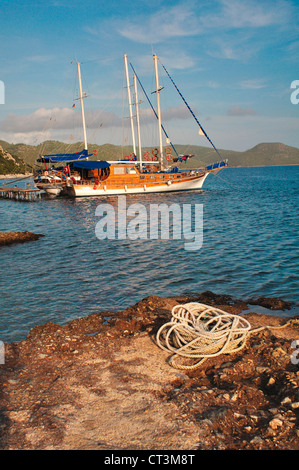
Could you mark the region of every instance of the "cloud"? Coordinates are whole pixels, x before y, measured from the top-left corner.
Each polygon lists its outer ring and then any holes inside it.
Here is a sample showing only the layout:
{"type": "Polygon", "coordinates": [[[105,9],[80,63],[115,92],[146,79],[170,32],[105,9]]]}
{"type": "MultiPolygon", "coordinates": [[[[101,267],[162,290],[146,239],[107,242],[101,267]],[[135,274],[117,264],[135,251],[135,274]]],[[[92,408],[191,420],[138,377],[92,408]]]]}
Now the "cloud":
{"type": "Polygon", "coordinates": [[[240,87],[244,89],[258,89],[266,87],[265,80],[266,79],[249,79],[240,82],[240,87]]]}
{"type": "Polygon", "coordinates": [[[31,62],[40,63],[44,63],[52,60],[56,58],[56,56],[52,55],[35,55],[33,56],[29,56],[25,58],[27,61],[31,62]]]}
{"type": "Polygon", "coordinates": [[[22,143],[28,145],[37,145],[37,144],[51,139],[51,132],[47,131],[42,132],[42,131],[38,132],[29,132],[21,133],[23,132],[9,133],[7,134],[7,138],[4,134],[4,140],[9,141],[13,143],[22,143]]]}
{"type": "MultiPolygon", "coordinates": [[[[190,111],[187,109],[186,105],[182,104],[181,105],[174,107],[170,107],[165,110],[166,111],[162,113],[163,115],[163,119],[164,121],[168,120],[167,121],[175,119],[184,119],[182,120],[189,119],[191,116],[190,111]]],[[[196,110],[192,110],[195,112],[196,114],[196,110]]]]}
{"type": "Polygon", "coordinates": [[[122,25],[117,28],[120,35],[136,42],[148,44],[155,44],[176,37],[184,37],[198,35],[200,31],[199,22],[193,10],[187,4],[183,4],[168,8],[164,8],[150,16],[146,18],[138,17],[134,22],[130,21],[124,24],[122,19],[122,25]]]}
{"type": "MultiPolygon", "coordinates": [[[[0,123],[2,131],[7,132],[19,133],[42,132],[51,129],[70,129],[82,127],[81,114],[69,108],[59,108],[57,107],[52,109],[40,108],[30,114],[19,116],[12,113],[8,114],[6,118],[0,123]]],[[[87,127],[95,129],[101,125],[112,125],[112,123],[117,126],[121,125],[121,119],[112,112],[106,112],[102,110],[95,111],[87,111],[85,115],[87,127]]]]}
{"type": "Polygon", "coordinates": [[[213,88],[216,89],[220,87],[221,86],[218,82],[211,80],[209,81],[208,81],[207,85],[209,88],[213,88]]]}
{"type": "Polygon", "coordinates": [[[299,60],[299,40],[295,40],[288,44],[286,48],[288,55],[289,60],[291,60],[294,62],[298,62],[299,60]]]}
{"type": "Polygon", "coordinates": [[[8,132],[20,133],[33,132],[31,131],[41,132],[46,129],[61,128],[71,128],[71,121],[72,123],[74,114],[72,110],[68,108],[55,108],[51,109],[41,108],[28,115],[19,116],[12,113],[8,114],[6,118],[1,123],[2,130],[8,132]]]}
{"type": "Polygon", "coordinates": [[[279,48],[287,33],[288,41],[292,38],[293,32],[297,26],[294,19],[298,16],[293,3],[288,1],[282,0],[270,1],[266,0],[262,2],[255,0],[218,0],[219,7],[214,13],[210,12],[200,18],[200,26],[203,26],[208,40],[206,50],[209,55],[216,58],[245,61],[255,56],[262,50],[275,47],[275,43],[279,48]]]}
{"type": "Polygon", "coordinates": [[[254,115],[257,113],[251,108],[242,108],[236,105],[234,106],[228,110],[227,115],[232,116],[243,116],[250,115],[254,115]]]}
{"type": "MultiPolygon", "coordinates": [[[[279,0],[275,2],[265,2],[261,3],[256,0],[219,0],[216,4],[216,11],[205,14],[205,6],[203,5],[192,9],[192,5],[185,2],[169,8],[163,8],[153,14],[146,17],[140,15],[133,20],[126,21],[123,17],[120,24],[115,23],[116,29],[120,35],[135,42],[149,44],[156,44],[173,38],[195,36],[203,35],[216,30],[226,31],[234,29],[255,28],[261,28],[276,25],[287,24],[292,15],[292,7],[291,3],[285,0],[279,0]]],[[[96,30],[91,28],[89,30],[90,34],[95,34],[96,30]]],[[[230,53],[229,50],[227,53],[229,58],[230,53]]]]}
{"type": "MultiPolygon", "coordinates": [[[[290,17],[290,6],[289,2],[283,0],[269,3],[270,2],[265,2],[261,3],[257,1],[247,0],[221,0],[220,3],[222,7],[221,11],[213,17],[213,28],[217,27],[232,28],[258,28],[278,24],[286,23],[290,17]]],[[[204,17],[202,21],[205,21],[204,17]]]]}
{"type": "Polygon", "coordinates": [[[259,143],[266,142],[281,142],[291,146],[298,147],[298,139],[299,117],[279,117],[259,115],[251,116],[248,115],[239,120],[234,116],[221,116],[213,117],[213,136],[211,130],[211,135],[212,139],[216,144],[218,148],[222,148],[236,150],[246,150],[259,143]]]}
{"type": "MultiPolygon", "coordinates": [[[[267,38],[261,39],[257,34],[264,34],[266,28],[268,28],[269,37],[281,38],[281,29],[288,27],[293,20],[295,13],[293,4],[286,0],[265,0],[261,2],[257,0],[219,0],[214,3],[212,8],[207,9],[204,2],[182,2],[172,7],[162,8],[147,16],[141,14],[134,18],[122,18],[120,22],[115,20],[110,26],[110,30],[114,30],[123,37],[140,44],[149,44],[153,46],[170,41],[180,39],[179,48],[183,47],[185,38],[191,37],[196,41],[200,41],[199,45],[201,53],[206,53],[212,57],[221,59],[246,61],[255,55],[269,44],[267,38]]],[[[90,34],[96,34],[96,29],[89,29],[90,34]]],[[[180,61],[176,60],[177,68],[180,61]]]]}
{"type": "MultiPolygon", "coordinates": [[[[281,142],[298,148],[298,138],[299,118],[274,117],[253,115],[244,115],[241,120],[232,115],[225,116],[219,115],[212,118],[207,126],[207,122],[203,122],[204,128],[215,144],[219,148],[234,150],[246,150],[261,142],[281,142]]],[[[9,133],[5,133],[1,131],[1,138],[8,142],[16,143],[21,142],[33,145],[52,139],[67,142],[71,142],[70,136],[67,132],[59,131],[47,132],[9,133]]],[[[199,136],[197,128],[188,125],[187,128],[183,127],[181,120],[176,123],[172,123],[170,137],[174,143],[181,143],[210,146],[203,136],[199,136]]],[[[114,132],[112,136],[114,140],[109,140],[106,133],[100,133],[92,142],[100,145],[109,142],[116,144],[123,144],[122,139],[116,140],[114,132]]],[[[142,146],[149,146],[153,144],[152,140],[147,143],[142,139],[142,146]]]]}
{"type": "MultiPolygon", "coordinates": [[[[182,104],[175,107],[169,107],[163,111],[162,112],[162,121],[164,122],[172,120],[185,120],[190,118],[190,112],[184,104],[182,104]]],[[[151,108],[148,108],[140,110],[140,120],[141,118],[143,124],[151,122],[156,119],[153,112],[151,108]]]]}
{"type": "MultiPolygon", "coordinates": [[[[171,51],[167,51],[166,54],[159,55],[160,62],[166,66],[167,70],[183,70],[194,67],[197,61],[191,57],[187,54],[183,52],[178,51],[172,55],[171,51]]],[[[136,58],[133,65],[136,70],[138,75],[141,76],[143,75],[148,76],[152,75],[153,71],[153,56],[143,55],[136,58]]]]}
{"type": "MultiPolygon", "coordinates": [[[[244,59],[244,54],[242,54],[243,49],[238,43],[238,46],[235,45],[234,42],[225,40],[222,38],[213,38],[213,47],[208,47],[207,52],[211,57],[223,59],[235,60],[239,60],[240,58],[244,59]]],[[[246,56],[249,56],[249,51],[247,48],[246,52],[246,56]]]]}
{"type": "MultiPolygon", "coordinates": [[[[0,122],[1,131],[4,133],[12,133],[16,138],[26,142],[31,141],[35,136],[40,140],[44,136],[48,138],[51,131],[64,131],[78,129],[82,128],[82,124],[81,113],[69,108],[59,108],[57,107],[52,109],[40,108],[30,114],[19,116],[12,113],[8,114],[6,118],[0,122]]],[[[123,120],[113,112],[109,112],[100,109],[93,111],[88,111],[85,113],[86,123],[86,127],[90,130],[114,128],[129,127],[129,120],[123,120]]],[[[176,107],[169,107],[163,113],[163,120],[167,121],[175,119],[186,119],[191,116],[183,104],[176,107]]],[[[140,117],[143,123],[154,122],[156,119],[151,108],[140,109],[140,117]]]]}

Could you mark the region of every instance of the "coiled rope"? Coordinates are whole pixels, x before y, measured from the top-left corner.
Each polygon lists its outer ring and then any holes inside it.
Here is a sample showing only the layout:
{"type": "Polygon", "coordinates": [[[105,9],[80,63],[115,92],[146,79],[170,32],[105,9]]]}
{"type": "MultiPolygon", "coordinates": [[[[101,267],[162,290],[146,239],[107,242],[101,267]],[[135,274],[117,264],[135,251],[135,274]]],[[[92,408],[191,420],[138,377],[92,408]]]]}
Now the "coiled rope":
{"type": "Polygon", "coordinates": [[[251,333],[260,331],[266,328],[283,328],[295,320],[292,320],[281,326],[274,327],[270,326],[262,327],[252,330],[249,322],[241,316],[230,314],[214,307],[203,304],[191,302],[183,305],[176,305],[172,310],[172,319],[160,328],[156,336],[157,343],[160,348],[173,353],[169,361],[170,365],[176,368],[190,370],[197,368],[208,358],[217,356],[221,354],[230,354],[241,350],[245,345],[248,338],[251,333]],[[182,357],[185,362],[190,362],[191,359],[192,364],[182,363],[182,357]]]}

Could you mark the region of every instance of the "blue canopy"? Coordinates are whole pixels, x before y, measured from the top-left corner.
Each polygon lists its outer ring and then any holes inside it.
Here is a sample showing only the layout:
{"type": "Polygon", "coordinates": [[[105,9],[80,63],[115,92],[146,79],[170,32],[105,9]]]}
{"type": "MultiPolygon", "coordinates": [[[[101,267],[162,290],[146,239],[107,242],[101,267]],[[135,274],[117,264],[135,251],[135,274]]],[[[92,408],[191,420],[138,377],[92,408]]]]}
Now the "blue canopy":
{"type": "Polygon", "coordinates": [[[72,163],[72,167],[75,168],[92,170],[90,169],[101,169],[110,167],[110,164],[106,161],[77,161],[72,163]]]}
{"type": "Polygon", "coordinates": [[[94,154],[88,154],[88,149],[84,149],[80,151],[75,153],[67,154],[69,153],[59,154],[43,155],[36,161],[41,162],[48,162],[46,163],[53,162],[51,163],[60,162],[65,162],[69,161],[69,162],[78,160],[85,159],[93,155],[94,154]]]}

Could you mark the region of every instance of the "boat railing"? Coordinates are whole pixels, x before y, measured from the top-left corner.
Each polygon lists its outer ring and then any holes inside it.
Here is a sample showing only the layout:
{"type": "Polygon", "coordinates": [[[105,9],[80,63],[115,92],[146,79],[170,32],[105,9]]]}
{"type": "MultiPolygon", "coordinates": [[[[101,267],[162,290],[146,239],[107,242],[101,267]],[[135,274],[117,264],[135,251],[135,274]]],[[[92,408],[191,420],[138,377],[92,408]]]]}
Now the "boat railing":
{"type": "Polygon", "coordinates": [[[151,173],[146,173],[137,175],[137,178],[132,175],[128,175],[125,177],[113,177],[113,176],[103,180],[99,180],[95,178],[91,179],[82,179],[74,181],[74,180],[68,181],[72,184],[85,186],[88,185],[92,185],[97,187],[106,186],[122,187],[125,185],[129,186],[132,185],[136,185],[137,181],[140,184],[155,184],[159,183],[164,184],[162,183],[169,180],[172,181],[183,180],[191,178],[196,178],[204,176],[206,172],[203,170],[193,170],[180,171],[172,173],[167,172],[151,173]],[[131,178],[127,177],[131,176],[131,178]]]}

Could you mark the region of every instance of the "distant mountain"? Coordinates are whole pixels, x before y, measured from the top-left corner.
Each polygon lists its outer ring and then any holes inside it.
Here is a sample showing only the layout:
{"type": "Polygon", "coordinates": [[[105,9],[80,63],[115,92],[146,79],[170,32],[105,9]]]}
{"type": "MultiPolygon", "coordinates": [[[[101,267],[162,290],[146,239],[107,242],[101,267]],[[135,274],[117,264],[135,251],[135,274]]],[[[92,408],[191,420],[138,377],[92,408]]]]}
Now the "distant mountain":
{"type": "MultiPolygon", "coordinates": [[[[297,148],[288,146],[281,143],[261,143],[250,149],[243,152],[224,150],[219,150],[219,152],[223,158],[227,158],[229,167],[243,167],[268,166],[299,165],[299,149],[297,148]]],[[[219,157],[214,150],[202,147],[190,146],[187,152],[195,155],[196,156],[187,162],[188,167],[195,167],[200,165],[201,161],[207,163],[212,163],[218,161],[219,157]]],[[[177,150],[179,150],[180,146],[176,146],[177,150]]]]}
{"type": "MultiPolygon", "coordinates": [[[[224,159],[228,159],[230,167],[272,166],[283,165],[299,165],[299,149],[280,143],[260,143],[254,147],[243,152],[219,149],[220,153],[224,159]]],[[[73,153],[82,149],[83,147],[82,143],[67,144],[62,142],[54,141],[46,141],[36,146],[21,144],[12,144],[0,140],[0,145],[8,153],[14,156],[14,158],[20,158],[27,164],[33,166],[38,158],[41,154],[63,153],[73,153]]],[[[178,154],[191,154],[195,156],[186,163],[180,164],[185,168],[189,168],[202,166],[219,161],[219,157],[213,148],[200,146],[184,145],[175,145],[178,154]]],[[[90,153],[97,150],[97,155],[93,155],[90,159],[113,160],[117,160],[122,158],[132,152],[132,148],[105,144],[100,146],[95,144],[89,146],[90,153]]],[[[152,150],[144,147],[143,153],[147,150],[152,150]]],[[[0,174],[3,173],[0,166],[0,174]]]]}
{"type": "Polygon", "coordinates": [[[250,149],[244,152],[240,156],[240,165],[236,165],[237,161],[235,161],[235,166],[263,166],[286,165],[299,165],[299,149],[279,143],[261,143],[250,149]]]}

